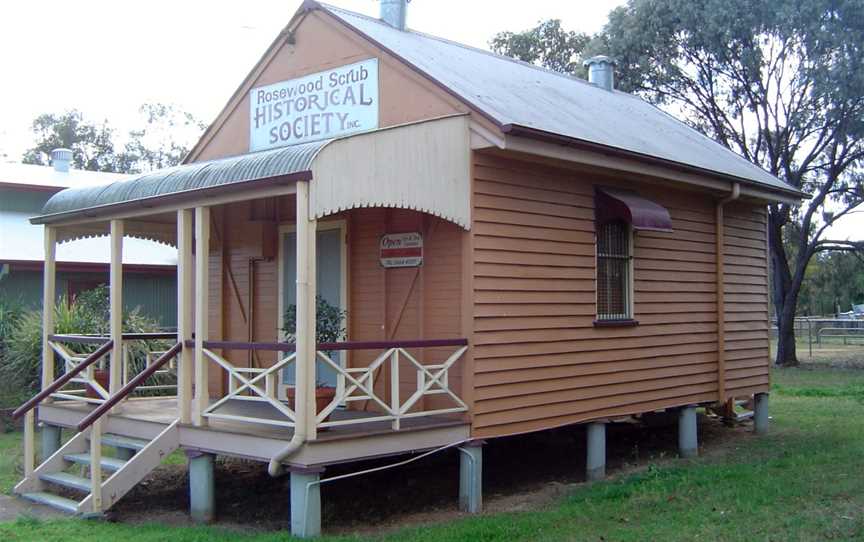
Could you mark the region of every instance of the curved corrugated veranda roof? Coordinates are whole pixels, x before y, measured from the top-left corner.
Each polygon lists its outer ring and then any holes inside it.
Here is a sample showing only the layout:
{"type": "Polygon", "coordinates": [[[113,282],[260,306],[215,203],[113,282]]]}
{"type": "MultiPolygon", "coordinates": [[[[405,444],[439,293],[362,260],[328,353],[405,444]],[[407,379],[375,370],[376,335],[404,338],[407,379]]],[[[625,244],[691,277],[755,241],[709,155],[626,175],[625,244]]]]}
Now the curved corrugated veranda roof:
{"type": "Polygon", "coordinates": [[[66,189],[56,194],[47,201],[42,211],[42,216],[33,219],[34,223],[49,222],[52,217],[120,204],[146,204],[148,200],[173,195],[190,194],[251,181],[308,173],[310,179],[312,162],[319,151],[332,140],[326,140],[209,161],[176,166],[105,185],[66,189]]]}

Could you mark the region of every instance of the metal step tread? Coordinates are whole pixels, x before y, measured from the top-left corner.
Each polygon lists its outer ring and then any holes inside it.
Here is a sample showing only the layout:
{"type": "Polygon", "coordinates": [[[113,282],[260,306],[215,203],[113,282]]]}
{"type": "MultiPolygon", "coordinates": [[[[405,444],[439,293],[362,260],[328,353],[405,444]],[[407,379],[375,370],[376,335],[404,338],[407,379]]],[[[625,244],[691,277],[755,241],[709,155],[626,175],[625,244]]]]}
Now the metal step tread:
{"type": "Polygon", "coordinates": [[[43,504],[62,511],[74,514],[78,512],[78,502],[64,497],[45,492],[33,492],[21,494],[21,497],[35,503],[43,504]]]}
{"type": "Polygon", "coordinates": [[[104,434],[102,437],[102,444],[118,448],[125,448],[140,451],[149,444],[149,441],[135,438],[112,434],[104,434]]]}
{"type": "Polygon", "coordinates": [[[39,478],[44,481],[72,489],[78,490],[88,494],[91,490],[91,481],[89,478],[85,478],[66,472],[53,472],[39,475],[39,478]]]}
{"type": "MultiPolygon", "coordinates": [[[[100,462],[103,469],[109,471],[116,471],[121,469],[127,462],[124,460],[111,457],[105,457],[103,456],[100,462]]],[[[90,465],[90,453],[79,453],[77,454],[72,454],[64,455],[64,459],[77,464],[90,465]]]]}

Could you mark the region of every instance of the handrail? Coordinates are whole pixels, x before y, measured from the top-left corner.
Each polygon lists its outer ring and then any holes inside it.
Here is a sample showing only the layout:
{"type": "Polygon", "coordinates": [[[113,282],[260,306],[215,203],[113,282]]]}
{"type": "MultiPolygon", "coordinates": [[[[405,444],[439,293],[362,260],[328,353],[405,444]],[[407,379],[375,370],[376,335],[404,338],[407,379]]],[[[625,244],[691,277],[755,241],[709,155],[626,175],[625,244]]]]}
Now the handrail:
{"type": "MultiPolygon", "coordinates": [[[[79,364],[58,378],[53,383],[33,397],[13,412],[12,418],[16,419],[23,415],[40,403],[44,399],[54,393],[73,378],[106,354],[113,348],[113,341],[109,340],[94,352],[90,354],[79,364]]],[[[51,360],[44,360],[43,363],[51,363],[51,360]]]]}
{"type": "MultiPolygon", "coordinates": [[[[317,350],[328,351],[373,350],[397,348],[427,348],[451,346],[468,346],[468,340],[463,338],[451,339],[412,340],[394,341],[350,341],[327,343],[318,343],[317,350]]],[[[224,341],[204,341],[203,347],[211,349],[239,350],[283,351],[288,352],[293,351],[295,347],[294,343],[283,342],[267,343],[238,342],[224,341]]],[[[194,347],[195,341],[186,341],[186,347],[194,347]]]]}
{"type": "Polygon", "coordinates": [[[150,377],[168,361],[174,357],[182,350],[183,346],[181,342],[178,342],[170,349],[164,353],[153,363],[143,371],[137,375],[118,391],[90,413],[78,424],[77,429],[79,432],[84,430],[112,408],[125,397],[131,393],[134,389],[150,377]]]}
{"type": "MultiPolygon", "coordinates": [[[[91,344],[100,343],[111,338],[109,336],[99,335],[73,334],[53,334],[48,336],[48,340],[59,342],[85,344],[91,344]]],[[[165,333],[126,333],[122,334],[122,339],[127,340],[150,340],[173,339],[177,339],[177,332],[167,332],[165,333]]]]}

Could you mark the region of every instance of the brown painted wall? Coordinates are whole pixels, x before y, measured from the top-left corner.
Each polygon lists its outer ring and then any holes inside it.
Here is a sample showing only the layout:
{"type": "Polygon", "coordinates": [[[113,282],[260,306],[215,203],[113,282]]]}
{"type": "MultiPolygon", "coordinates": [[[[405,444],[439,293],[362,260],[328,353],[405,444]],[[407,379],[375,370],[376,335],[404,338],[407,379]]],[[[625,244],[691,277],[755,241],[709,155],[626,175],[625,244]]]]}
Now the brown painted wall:
{"type": "MultiPolygon", "coordinates": [[[[489,154],[474,153],[474,342],[475,386],[474,435],[494,436],[717,399],[717,346],[714,201],[708,196],[613,179],[489,154]],[[634,239],[635,317],[641,324],[630,328],[595,328],[595,262],[593,192],[595,184],[631,186],[669,209],[675,233],[639,232],[634,239]]],[[[767,308],[765,304],[764,211],[738,205],[727,229],[728,312],[735,321],[727,338],[730,362],[729,387],[740,393],[767,390],[767,308]]]]}
{"type": "MultiPolygon", "coordinates": [[[[338,216],[347,220],[348,242],[349,340],[360,341],[436,338],[457,338],[461,336],[461,230],[458,226],[416,211],[389,209],[361,209],[338,216]],[[378,250],[380,236],[384,233],[423,231],[425,256],[424,267],[385,270],[379,265],[378,250]]],[[[284,198],[274,206],[280,211],[273,221],[261,221],[249,202],[221,206],[214,214],[213,243],[211,262],[211,340],[248,341],[248,328],[244,315],[250,315],[249,286],[254,286],[254,342],[272,342],[278,339],[278,262],[276,258],[255,261],[254,281],[250,281],[249,259],[276,254],[278,223],[293,224],[293,198],[284,198]]],[[[416,388],[416,371],[404,360],[400,366],[401,396],[406,399],[416,388]]],[[[422,363],[442,362],[454,348],[411,350],[422,363]]],[[[224,390],[223,371],[211,365],[211,392],[217,396],[224,390]]],[[[382,351],[355,352],[349,360],[352,366],[364,366],[382,351]]],[[[248,353],[241,351],[225,352],[225,358],[240,366],[248,366],[248,353]]],[[[267,366],[275,362],[275,353],[256,353],[255,366],[267,366]]],[[[461,364],[450,375],[454,390],[461,390],[461,364]]],[[[377,388],[382,394],[389,382],[389,373],[382,373],[377,388]]]]}
{"type": "Polygon", "coordinates": [[[376,57],[379,59],[379,97],[380,101],[379,122],[381,127],[390,126],[462,112],[468,112],[468,108],[389,55],[380,51],[321,11],[314,11],[306,16],[299,24],[294,33],[294,44],[285,43],[264,56],[270,61],[253,74],[252,81],[243,92],[242,99],[228,104],[203,139],[204,144],[191,157],[191,161],[207,160],[249,152],[249,106],[248,89],[294,78],[376,57]]]}
{"type": "Polygon", "coordinates": [[[769,378],[769,335],[768,284],[766,252],[767,244],[767,218],[765,209],[734,202],[726,207],[724,221],[725,255],[726,370],[726,384],[729,394],[746,395],[767,390],[769,378]]]}

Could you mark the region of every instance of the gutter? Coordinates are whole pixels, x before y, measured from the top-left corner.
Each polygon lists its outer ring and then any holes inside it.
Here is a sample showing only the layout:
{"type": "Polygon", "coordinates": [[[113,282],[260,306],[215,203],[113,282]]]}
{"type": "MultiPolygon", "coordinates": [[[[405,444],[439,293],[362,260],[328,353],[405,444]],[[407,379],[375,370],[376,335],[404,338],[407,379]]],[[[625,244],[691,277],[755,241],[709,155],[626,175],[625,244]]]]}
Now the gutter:
{"type": "Polygon", "coordinates": [[[727,204],[740,198],[740,183],[732,183],[730,195],[717,201],[715,209],[715,223],[716,227],[715,238],[716,279],[717,335],[717,350],[718,402],[722,404],[726,402],[726,384],[725,380],[726,374],[725,325],[725,264],[724,257],[725,239],[724,208],[727,204]]]}
{"type": "Polygon", "coordinates": [[[778,193],[794,199],[810,199],[811,195],[791,187],[785,188],[762,183],[719,172],[623,149],[561,135],[510,123],[499,126],[503,134],[520,137],[582,149],[620,158],[627,158],[683,172],[721,179],[734,184],[742,183],[769,192],[778,193]]]}

